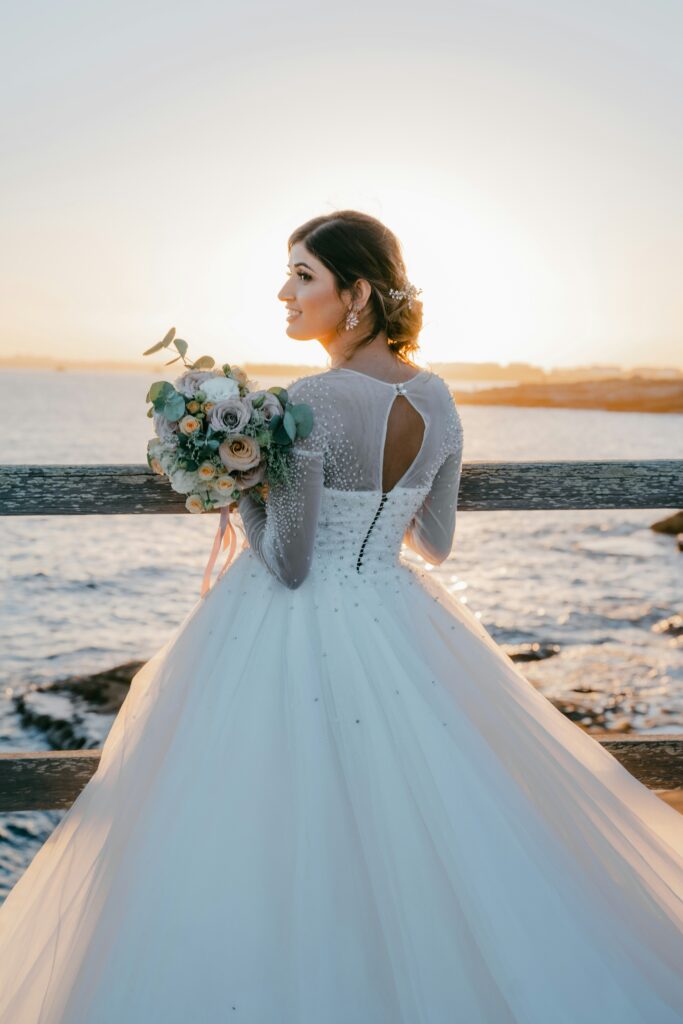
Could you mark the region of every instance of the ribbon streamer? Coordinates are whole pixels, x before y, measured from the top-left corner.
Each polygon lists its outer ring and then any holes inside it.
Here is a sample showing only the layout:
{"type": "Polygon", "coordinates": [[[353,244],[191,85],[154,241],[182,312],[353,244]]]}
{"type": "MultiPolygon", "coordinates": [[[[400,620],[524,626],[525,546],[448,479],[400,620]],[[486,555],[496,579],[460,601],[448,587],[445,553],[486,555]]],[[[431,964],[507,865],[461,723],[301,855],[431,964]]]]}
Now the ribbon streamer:
{"type": "Polygon", "coordinates": [[[201,586],[200,596],[204,597],[211,588],[211,576],[222,542],[223,548],[228,548],[226,560],[217,577],[215,583],[221,577],[231,562],[235,553],[237,539],[235,530],[231,520],[228,506],[222,506],[220,513],[220,521],[217,529],[209,559],[205,569],[201,586]]]}

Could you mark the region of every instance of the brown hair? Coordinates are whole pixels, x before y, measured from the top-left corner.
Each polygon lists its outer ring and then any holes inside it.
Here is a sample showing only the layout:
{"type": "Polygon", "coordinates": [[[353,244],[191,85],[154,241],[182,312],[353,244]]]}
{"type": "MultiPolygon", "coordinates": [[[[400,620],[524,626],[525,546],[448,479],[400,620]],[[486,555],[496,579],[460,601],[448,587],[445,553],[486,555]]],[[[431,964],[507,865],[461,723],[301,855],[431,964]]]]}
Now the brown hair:
{"type": "MultiPolygon", "coordinates": [[[[394,234],[375,217],[353,210],[341,210],[311,219],[296,229],[288,238],[288,251],[299,241],[333,273],[338,294],[351,287],[359,279],[368,280],[372,290],[368,303],[373,319],[371,332],[357,342],[357,347],[370,343],[380,331],[385,331],[391,350],[402,358],[419,348],[418,336],[422,326],[422,301],[412,298],[412,309],[408,305],[407,298],[392,298],[389,293],[390,289],[405,290],[407,283],[406,271],[400,243],[394,234]]],[[[343,329],[343,320],[337,329],[343,329]]]]}

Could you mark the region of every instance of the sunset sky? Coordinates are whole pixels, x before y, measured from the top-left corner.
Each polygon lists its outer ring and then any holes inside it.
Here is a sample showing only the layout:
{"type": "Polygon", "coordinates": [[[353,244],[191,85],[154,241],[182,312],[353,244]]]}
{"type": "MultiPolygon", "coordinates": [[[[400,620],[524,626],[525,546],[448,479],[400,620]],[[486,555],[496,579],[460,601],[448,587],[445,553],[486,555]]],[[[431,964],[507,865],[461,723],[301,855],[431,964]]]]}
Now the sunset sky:
{"type": "Polygon", "coordinates": [[[410,279],[423,290],[426,322],[418,361],[526,361],[547,367],[595,363],[683,367],[683,60],[683,4],[678,0],[521,0],[401,4],[352,0],[333,4],[149,0],[41,1],[5,7],[2,48],[3,88],[0,141],[0,353],[131,361],[174,324],[195,357],[207,352],[222,360],[327,363],[319,343],[290,340],[277,293],[284,280],[287,234],[309,217],[347,206],[384,219],[403,242],[410,279]]]}

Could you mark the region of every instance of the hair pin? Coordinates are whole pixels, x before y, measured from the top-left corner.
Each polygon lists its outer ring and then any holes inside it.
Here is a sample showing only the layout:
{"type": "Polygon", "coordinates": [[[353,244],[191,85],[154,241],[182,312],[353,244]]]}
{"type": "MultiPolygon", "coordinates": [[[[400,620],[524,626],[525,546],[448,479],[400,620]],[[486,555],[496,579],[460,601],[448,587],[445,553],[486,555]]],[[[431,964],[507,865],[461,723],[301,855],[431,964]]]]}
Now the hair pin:
{"type": "Polygon", "coordinates": [[[422,292],[422,288],[416,288],[413,284],[408,284],[406,289],[401,290],[395,289],[389,289],[389,295],[393,298],[398,300],[407,299],[409,309],[412,308],[413,299],[422,292]]]}

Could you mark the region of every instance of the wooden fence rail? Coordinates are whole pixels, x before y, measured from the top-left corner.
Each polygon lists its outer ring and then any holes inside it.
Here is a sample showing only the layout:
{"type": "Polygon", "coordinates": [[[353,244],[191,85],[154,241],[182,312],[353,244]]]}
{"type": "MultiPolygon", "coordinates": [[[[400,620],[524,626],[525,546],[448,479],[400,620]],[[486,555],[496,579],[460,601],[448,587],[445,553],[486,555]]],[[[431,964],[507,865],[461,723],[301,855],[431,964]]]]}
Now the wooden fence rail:
{"type": "MultiPolygon", "coordinates": [[[[458,504],[458,511],[608,509],[683,509],[683,460],[661,460],[626,460],[526,462],[467,462],[463,467],[458,504]]],[[[184,497],[173,493],[166,479],[155,474],[145,465],[0,465],[0,515],[38,515],[185,514],[184,497]]],[[[102,750],[0,753],[0,811],[68,808],[97,769],[102,750]]],[[[617,738],[604,733],[592,735],[638,779],[657,792],[683,790],[683,734],[643,734],[617,738]]]]}
{"type": "MultiPolygon", "coordinates": [[[[18,811],[68,808],[96,770],[101,756],[101,750],[19,752],[0,753],[0,811],[18,811]]],[[[683,789],[683,735],[667,734],[620,737],[596,735],[597,740],[624,765],[633,775],[650,788],[660,791],[683,789]]]]}
{"type": "MultiPolygon", "coordinates": [[[[464,511],[593,509],[620,508],[677,509],[683,507],[683,460],[638,460],[497,462],[485,461],[464,463],[457,508],[464,511]]],[[[172,491],[166,478],[153,473],[147,465],[0,465],[0,515],[49,515],[186,513],[183,497],[172,491]]]]}

